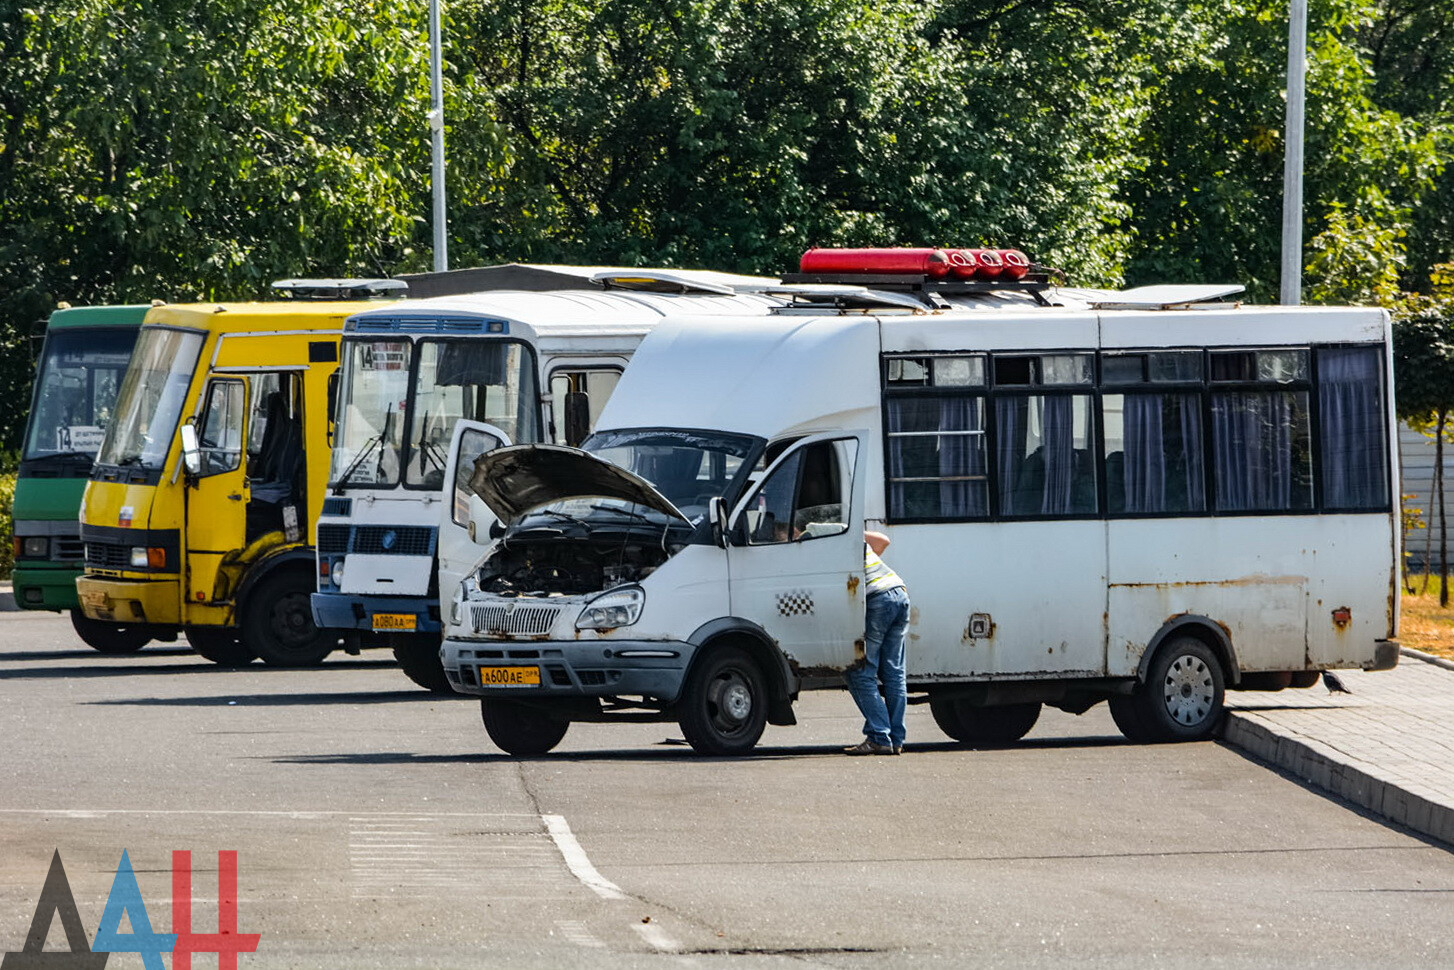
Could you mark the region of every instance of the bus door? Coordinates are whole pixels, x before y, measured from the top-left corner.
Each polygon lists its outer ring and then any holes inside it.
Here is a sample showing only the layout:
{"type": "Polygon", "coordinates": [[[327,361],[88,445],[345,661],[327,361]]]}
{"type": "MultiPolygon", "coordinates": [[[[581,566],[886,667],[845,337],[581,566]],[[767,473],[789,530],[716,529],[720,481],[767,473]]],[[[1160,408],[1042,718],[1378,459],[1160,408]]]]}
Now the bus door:
{"type": "Polygon", "coordinates": [[[245,377],[216,377],[210,379],[204,391],[202,408],[196,422],[201,468],[189,478],[185,529],[188,560],[185,570],[186,598],[191,603],[207,603],[226,598],[230,591],[216,589],[219,569],[225,557],[242,549],[249,490],[243,459],[246,394],[245,377]]]}
{"type": "Polygon", "coordinates": [[[306,536],[307,482],[301,373],[289,371],[254,373],[249,377],[252,389],[245,461],[249,490],[246,506],[245,541],[250,543],[269,533],[281,533],[284,543],[302,542],[306,536]]]}
{"type": "Polygon", "coordinates": [[[732,520],[728,553],[731,612],[761,625],[806,677],[835,676],[862,655],[865,615],[862,455],[865,451],[860,435],[827,434],[804,439],[778,457],[739,506],[732,520]]]}
{"type": "Polygon", "coordinates": [[[450,483],[441,517],[437,550],[439,593],[445,614],[460,582],[483,556],[491,543],[490,528],[495,519],[482,500],[468,486],[476,458],[496,448],[512,444],[505,432],[491,424],[461,419],[456,425],[447,463],[447,482],[450,483]]]}

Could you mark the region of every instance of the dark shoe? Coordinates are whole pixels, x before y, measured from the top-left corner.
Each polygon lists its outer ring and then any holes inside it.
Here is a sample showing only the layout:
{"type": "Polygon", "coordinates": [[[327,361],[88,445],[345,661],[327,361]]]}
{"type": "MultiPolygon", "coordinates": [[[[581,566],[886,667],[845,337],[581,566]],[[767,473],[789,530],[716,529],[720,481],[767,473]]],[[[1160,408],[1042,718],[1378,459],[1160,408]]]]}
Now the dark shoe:
{"type": "Polygon", "coordinates": [[[844,752],[849,755],[892,755],[897,753],[891,745],[881,745],[866,738],[856,746],[845,748],[844,752]]]}
{"type": "Polygon", "coordinates": [[[902,754],[904,745],[899,744],[893,746],[892,752],[894,755],[898,755],[902,754]]]}

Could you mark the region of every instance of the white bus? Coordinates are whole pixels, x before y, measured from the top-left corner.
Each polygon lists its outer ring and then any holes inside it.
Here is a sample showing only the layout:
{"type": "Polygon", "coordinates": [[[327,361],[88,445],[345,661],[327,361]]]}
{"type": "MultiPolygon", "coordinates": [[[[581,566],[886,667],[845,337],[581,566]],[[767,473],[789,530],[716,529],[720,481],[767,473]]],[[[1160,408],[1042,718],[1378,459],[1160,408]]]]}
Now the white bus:
{"type": "Polygon", "coordinates": [[[423,687],[449,694],[440,662],[439,588],[454,589],[461,571],[477,561],[489,536],[467,534],[446,498],[446,462],[453,440],[462,440],[470,458],[501,443],[550,441],[574,445],[584,440],[641,338],[666,316],[763,315],[780,301],[760,294],[776,280],[699,270],[509,265],[413,278],[421,291],[478,284],[490,291],[405,301],[354,315],[344,325],[329,495],[323,502],[317,545],[318,586],[310,602],[317,625],[342,632],[350,651],[381,640],[391,646],[406,675],[423,687]]]}
{"type": "Polygon", "coordinates": [[[843,672],[863,649],[865,528],[891,536],[887,560],[911,590],[908,686],[949,736],[969,744],[1008,743],[1029,732],[1045,703],[1078,714],[1104,699],[1124,734],[1138,741],[1203,740],[1217,728],[1226,690],[1310,686],[1325,668],[1387,669],[1396,663],[1398,527],[1388,316],[1378,309],[1261,307],[1197,302],[1196,288],[981,294],[936,283],[893,294],[851,287],[784,287],[803,302],[762,319],[667,322],[646,338],[583,450],[515,446],[479,460],[471,486],[509,526],[503,540],[453,594],[442,658],[454,689],[481,696],[485,726],[498,746],[517,754],[549,751],[573,720],[675,719],[696,750],[725,755],[751,750],[766,723],[793,724],[792,702],[801,690],[843,686],[843,672]]]}

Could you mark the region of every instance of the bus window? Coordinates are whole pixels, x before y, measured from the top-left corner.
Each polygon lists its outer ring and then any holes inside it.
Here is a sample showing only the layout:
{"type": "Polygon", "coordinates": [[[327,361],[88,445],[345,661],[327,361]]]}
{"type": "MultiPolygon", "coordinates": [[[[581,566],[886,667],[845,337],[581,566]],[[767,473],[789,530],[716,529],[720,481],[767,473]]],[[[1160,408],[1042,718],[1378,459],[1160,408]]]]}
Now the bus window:
{"type": "Polygon", "coordinates": [[[982,355],[942,355],[889,357],[884,360],[889,514],[892,520],[927,520],[983,518],[989,512],[984,390],[986,382],[986,358],[982,355]]]}
{"type": "Polygon", "coordinates": [[[1330,509],[1387,509],[1388,489],[1386,430],[1382,381],[1383,362],[1378,348],[1330,348],[1317,350],[1318,389],[1323,507],[1330,509]]]}
{"type": "Polygon", "coordinates": [[[1107,502],[1107,511],[1112,514],[1168,514],[1205,511],[1202,398],[1203,353],[1199,351],[1108,352],[1102,356],[1102,384],[1109,389],[1123,386],[1127,393],[1106,393],[1102,400],[1102,421],[1107,502]],[[1179,393],[1147,385],[1190,384],[1187,390],[1179,393]]]}
{"type": "Polygon", "coordinates": [[[994,402],[997,433],[998,491],[1001,513],[1010,516],[1089,514],[1097,511],[1095,472],[1091,450],[1093,439],[1091,398],[1087,395],[1018,395],[1000,397],[994,402]]]}
{"type": "Polygon", "coordinates": [[[1307,350],[1212,352],[1211,378],[1214,384],[1235,382],[1242,387],[1215,390],[1211,397],[1211,424],[1216,507],[1218,511],[1302,511],[1313,507],[1309,391],[1286,386],[1307,381],[1307,350]]]}
{"type": "Polygon", "coordinates": [[[553,405],[552,440],[557,444],[579,447],[594,427],[606,403],[620,379],[621,373],[618,369],[572,369],[553,370],[550,379],[550,392],[553,405]]]}
{"type": "Polygon", "coordinates": [[[198,440],[201,452],[201,477],[235,471],[241,466],[242,449],[244,384],[237,380],[213,380],[209,386],[205,405],[199,424],[198,440]]]}

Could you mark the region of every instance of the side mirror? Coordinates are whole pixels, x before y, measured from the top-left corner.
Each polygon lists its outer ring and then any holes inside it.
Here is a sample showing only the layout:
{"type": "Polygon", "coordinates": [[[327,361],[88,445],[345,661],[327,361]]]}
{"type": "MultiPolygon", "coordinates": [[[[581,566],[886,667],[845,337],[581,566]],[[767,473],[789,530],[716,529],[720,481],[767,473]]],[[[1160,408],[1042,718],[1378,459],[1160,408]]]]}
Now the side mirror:
{"type": "Polygon", "coordinates": [[[200,475],[202,470],[202,458],[195,425],[189,422],[182,425],[180,429],[182,448],[182,456],[185,469],[189,475],[195,477],[200,475]]]}
{"type": "Polygon", "coordinates": [[[721,497],[714,497],[709,500],[708,510],[712,525],[712,535],[714,544],[721,548],[727,548],[729,527],[727,507],[721,497]]]}

